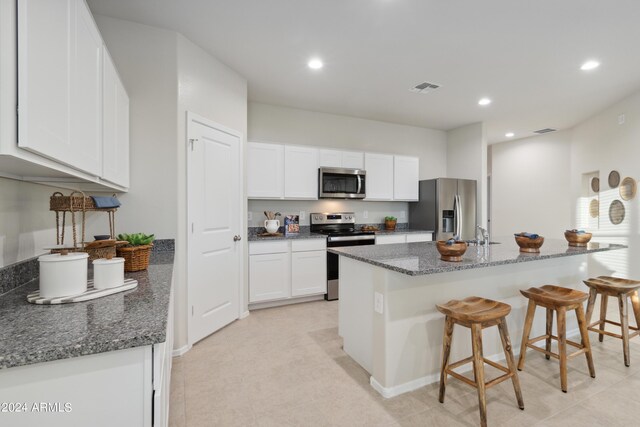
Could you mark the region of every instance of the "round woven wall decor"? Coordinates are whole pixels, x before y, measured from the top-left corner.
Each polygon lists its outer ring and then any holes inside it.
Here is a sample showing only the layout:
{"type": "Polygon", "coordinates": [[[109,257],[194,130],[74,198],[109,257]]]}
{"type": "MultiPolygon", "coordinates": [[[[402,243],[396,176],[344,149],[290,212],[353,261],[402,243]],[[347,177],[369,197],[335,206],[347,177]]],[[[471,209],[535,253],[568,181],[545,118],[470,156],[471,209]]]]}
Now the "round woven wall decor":
{"type": "Polygon", "coordinates": [[[611,189],[612,188],[617,188],[620,183],[620,175],[618,171],[612,170],[614,171],[611,171],[608,177],[608,183],[611,189]]]}
{"type": "Polygon", "coordinates": [[[635,197],[637,189],[637,183],[635,179],[629,177],[625,177],[622,181],[619,190],[620,196],[623,200],[627,201],[632,199],[635,197]]]}
{"type": "Polygon", "coordinates": [[[593,219],[599,216],[599,204],[598,199],[593,199],[590,201],[589,210],[590,215],[593,219]]]}
{"type": "Polygon", "coordinates": [[[623,203],[619,200],[615,200],[611,202],[609,209],[609,218],[612,224],[617,225],[623,222],[625,215],[625,208],[623,203]]]}
{"type": "Polygon", "coordinates": [[[600,188],[600,182],[598,177],[595,177],[591,179],[591,188],[593,192],[598,193],[600,188]]]}

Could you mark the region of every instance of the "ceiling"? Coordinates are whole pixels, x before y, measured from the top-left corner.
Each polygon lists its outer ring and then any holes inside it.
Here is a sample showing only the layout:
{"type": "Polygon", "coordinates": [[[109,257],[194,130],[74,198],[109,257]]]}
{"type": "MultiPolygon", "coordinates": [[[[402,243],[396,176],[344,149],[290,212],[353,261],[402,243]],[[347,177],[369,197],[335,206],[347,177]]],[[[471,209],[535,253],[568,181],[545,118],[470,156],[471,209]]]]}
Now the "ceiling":
{"type": "Polygon", "coordinates": [[[272,104],[445,130],[484,120],[489,143],[504,141],[506,132],[513,131],[516,138],[530,136],[534,130],[549,127],[560,129],[569,128],[640,88],[640,58],[638,54],[640,3],[636,0],[619,0],[612,2],[596,0],[289,0],[88,0],[95,13],[178,31],[248,79],[250,101],[272,104]],[[442,87],[428,94],[410,93],[409,88],[425,81],[438,84],[442,87]],[[578,69],[586,59],[597,59],[603,64],[596,70],[585,72],[578,69]],[[322,70],[311,70],[305,64],[313,56],[321,57],[325,64],[322,70]],[[476,102],[485,95],[494,101],[489,106],[481,107],[476,102]]]}

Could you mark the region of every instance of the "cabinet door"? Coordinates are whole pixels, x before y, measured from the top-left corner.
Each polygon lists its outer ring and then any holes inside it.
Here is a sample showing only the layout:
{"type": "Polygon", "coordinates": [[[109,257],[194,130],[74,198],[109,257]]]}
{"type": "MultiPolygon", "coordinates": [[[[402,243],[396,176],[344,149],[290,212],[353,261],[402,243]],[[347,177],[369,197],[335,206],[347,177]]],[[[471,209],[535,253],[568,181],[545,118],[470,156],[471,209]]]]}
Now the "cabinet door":
{"type": "Polygon", "coordinates": [[[289,260],[290,254],[288,252],[272,254],[254,255],[249,256],[249,302],[253,303],[257,302],[289,298],[291,295],[289,260]]]}
{"type": "Polygon", "coordinates": [[[18,2],[18,102],[19,106],[18,123],[18,146],[97,176],[102,176],[102,39],[84,0],[24,0],[18,2]]]}
{"type": "Polygon", "coordinates": [[[105,47],[103,51],[103,166],[103,179],[125,187],[129,187],[129,99],[109,54],[105,47]]]}
{"type": "Polygon", "coordinates": [[[342,167],[347,168],[360,169],[364,169],[364,153],[360,152],[352,152],[346,151],[342,153],[342,167]]]}
{"type": "Polygon", "coordinates": [[[309,251],[307,252],[293,252],[291,257],[292,267],[292,296],[300,296],[326,293],[327,279],[326,263],[327,259],[326,251],[309,251]]]}
{"type": "Polygon", "coordinates": [[[284,197],[284,146],[276,144],[256,143],[249,143],[247,154],[247,190],[248,198],[276,199],[280,199],[284,197]]]}
{"type": "Polygon", "coordinates": [[[310,199],[317,200],[318,196],[318,150],[314,148],[291,146],[285,146],[285,186],[284,197],[290,199],[310,199]]]}
{"type": "Polygon", "coordinates": [[[335,167],[339,168],[343,166],[342,152],[338,150],[332,150],[321,149],[319,152],[319,167],[335,167]]]}
{"type": "Polygon", "coordinates": [[[406,235],[404,234],[396,234],[392,235],[382,235],[376,236],[376,241],[374,242],[378,245],[382,244],[386,244],[405,243],[406,241],[406,235]]]}
{"type": "Polygon", "coordinates": [[[418,201],[419,173],[419,159],[416,157],[394,156],[394,200],[411,201],[418,201]]]}
{"type": "Polygon", "coordinates": [[[410,233],[406,235],[406,241],[407,243],[418,242],[425,242],[432,241],[432,234],[430,233],[410,233]]]}
{"type": "Polygon", "coordinates": [[[393,169],[393,156],[381,154],[365,153],[366,187],[366,200],[393,200],[393,180],[394,176],[393,169]]]}

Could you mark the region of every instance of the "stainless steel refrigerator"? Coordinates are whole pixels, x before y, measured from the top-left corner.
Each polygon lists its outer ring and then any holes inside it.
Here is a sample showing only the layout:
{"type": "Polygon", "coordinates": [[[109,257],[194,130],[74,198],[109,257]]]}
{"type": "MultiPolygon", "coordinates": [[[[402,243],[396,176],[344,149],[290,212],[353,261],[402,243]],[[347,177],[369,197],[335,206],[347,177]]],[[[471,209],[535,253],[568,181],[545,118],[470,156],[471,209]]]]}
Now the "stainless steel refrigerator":
{"type": "Polygon", "coordinates": [[[419,181],[419,201],[409,203],[409,223],[411,228],[432,230],[436,231],[434,236],[436,240],[447,240],[457,234],[463,240],[471,240],[476,238],[477,182],[473,180],[446,178],[419,181]]]}

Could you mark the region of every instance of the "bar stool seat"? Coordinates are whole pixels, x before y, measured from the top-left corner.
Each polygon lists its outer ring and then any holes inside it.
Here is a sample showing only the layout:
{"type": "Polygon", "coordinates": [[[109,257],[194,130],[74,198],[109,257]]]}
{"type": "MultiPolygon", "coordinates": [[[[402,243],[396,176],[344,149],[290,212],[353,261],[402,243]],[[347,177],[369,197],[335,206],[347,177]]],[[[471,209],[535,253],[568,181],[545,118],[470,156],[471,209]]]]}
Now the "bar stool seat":
{"type": "Polygon", "coordinates": [[[582,304],[590,296],[586,293],[576,290],[553,285],[546,285],[539,287],[533,287],[520,292],[529,299],[521,346],[521,350],[518,365],[518,370],[523,370],[526,356],[526,349],[530,348],[543,353],[548,360],[552,357],[558,359],[560,363],[561,390],[567,393],[567,360],[585,353],[591,378],[595,378],[595,372],[590,344],[587,329],[587,322],[582,304]],[[535,314],[536,306],[546,307],[546,334],[541,336],[529,339],[535,314]],[[567,310],[575,310],[581,337],[581,344],[566,339],[566,314],[567,310]],[[553,315],[555,310],[557,318],[557,336],[552,335],[553,315]],[[558,344],[558,353],[551,352],[551,340],[556,340],[558,344]],[[546,340],[546,345],[544,349],[534,345],[537,341],[546,340]],[[567,354],[567,344],[579,349],[571,354],[567,354]]]}
{"type": "Polygon", "coordinates": [[[512,349],[505,318],[511,312],[511,305],[479,297],[469,297],[462,300],[453,300],[435,307],[445,315],[445,324],[443,342],[443,352],[439,396],[439,402],[444,403],[445,394],[448,375],[476,388],[478,393],[481,426],[487,426],[486,401],[486,389],[511,378],[519,408],[524,410],[524,405],[512,349]],[[482,348],[482,329],[491,326],[497,326],[499,331],[508,367],[506,367],[484,358],[482,348]],[[471,331],[473,353],[471,357],[450,364],[449,360],[454,324],[469,327],[471,331]],[[485,383],[484,368],[484,362],[501,371],[505,374],[486,382],[485,383]],[[473,363],[474,381],[453,370],[467,363],[473,363]]]}
{"type": "Polygon", "coordinates": [[[640,334],[640,300],[638,294],[638,289],[640,289],[640,281],[606,276],[601,276],[589,279],[583,282],[590,288],[586,318],[588,330],[599,333],[599,341],[603,343],[604,335],[611,336],[622,340],[623,344],[623,353],[625,366],[630,366],[630,362],[629,339],[634,337],[640,334]],[[618,299],[620,316],[620,323],[606,319],[606,314],[609,295],[618,299]],[[601,295],[600,319],[592,323],[591,319],[593,312],[597,295],[601,295]],[[632,306],[636,321],[636,327],[629,325],[628,314],[628,299],[632,301],[632,306]],[[607,323],[621,328],[621,334],[617,334],[604,330],[607,323]],[[594,328],[597,324],[599,328],[594,328]]]}

